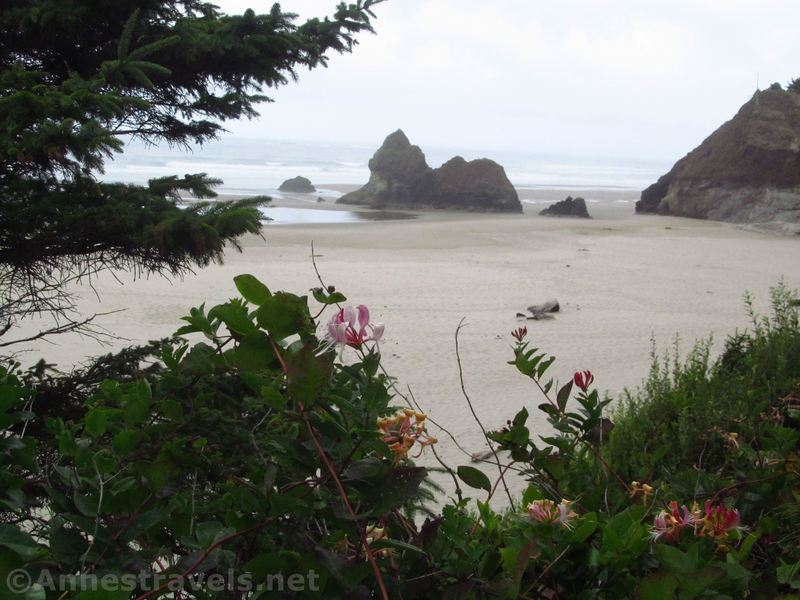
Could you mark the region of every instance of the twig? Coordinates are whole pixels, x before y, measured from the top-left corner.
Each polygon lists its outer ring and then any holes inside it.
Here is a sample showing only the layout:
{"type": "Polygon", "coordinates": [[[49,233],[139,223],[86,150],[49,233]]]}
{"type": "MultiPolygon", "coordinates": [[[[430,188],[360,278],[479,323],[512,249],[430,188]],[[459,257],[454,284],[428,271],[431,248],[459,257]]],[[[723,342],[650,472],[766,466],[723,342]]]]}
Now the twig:
{"type": "MultiPolygon", "coordinates": [[[[389,596],[381,573],[367,539],[366,530],[359,522],[343,486],[334,467],[323,448],[309,419],[303,403],[298,403],[301,415],[306,425],[312,440],[322,461],[333,479],[344,504],[359,532],[362,545],[377,581],[384,600],[389,600],[389,596]]],[[[272,336],[269,336],[273,349],[282,367],[284,374],[288,376],[288,368],[272,336]]]]}
{"type": "MultiPolygon", "coordinates": [[[[434,445],[431,445],[430,448],[435,458],[451,477],[455,487],[455,492],[458,498],[459,502],[463,501],[463,494],[460,486],[456,474],[449,465],[447,465],[437,452],[434,445]]],[[[417,410],[424,413],[419,404],[416,400],[409,386],[408,388],[409,396],[410,396],[417,410]]]]}
{"type": "Polygon", "coordinates": [[[510,507],[514,510],[514,502],[504,477],[504,471],[494,446],[474,408],[466,389],[464,378],[459,346],[459,335],[460,331],[463,326],[465,318],[462,318],[457,327],[454,335],[455,343],[455,350],[459,375],[460,385],[463,395],[475,420],[479,426],[490,450],[495,459],[495,463],[500,473],[500,478],[509,501],[510,507]]]}
{"type": "Polygon", "coordinates": [[[47,336],[73,332],[92,338],[103,344],[107,344],[104,338],[108,338],[115,337],[110,334],[87,327],[95,318],[121,312],[121,310],[116,310],[103,313],[98,313],[88,318],[78,321],[71,321],[65,324],[55,326],[49,329],[41,331],[28,337],[5,342],[0,342],[0,347],[6,347],[17,344],[34,341],[43,338],[47,336]]]}
{"type": "Polygon", "coordinates": [[[389,596],[380,570],[368,541],[365,528],[358,522],[356,514],[350,502],[346,492],[330,460],[321,445],[311,424],[306,411],[304,407],[300,404],[301,414],[314,444],[319,454],[335,483],[344,504],[359,531],[362,545],[372,569],[384,600],[389,600],[389,596]]]}
{"type": "MultiPolygon", "coordinates": [[[[247,529],[233,533],[219,540],[207,548],[199,558],[195,561],[186,569],[178,575],[178,579],[182,580],[195,569],[217,548],[231,540],[264,527],[272,518],[270,517],[263,520],[257,524],[247,529]]],[[[158,587],[135,598],[134,600],[144,600],[162,591],[172,584],[176,579],[170,579],[158,587]]]]}

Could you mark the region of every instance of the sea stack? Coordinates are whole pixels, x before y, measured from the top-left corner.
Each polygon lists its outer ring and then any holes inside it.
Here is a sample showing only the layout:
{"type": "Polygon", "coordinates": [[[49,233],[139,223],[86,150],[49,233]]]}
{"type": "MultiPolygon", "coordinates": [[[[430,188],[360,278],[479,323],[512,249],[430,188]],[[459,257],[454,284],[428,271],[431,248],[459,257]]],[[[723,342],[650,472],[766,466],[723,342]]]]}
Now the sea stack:
{"type": "Polygon", "coordinates": [[[316,191],[315,187],[309,179],[301,176],[299,176],[285,180],[277,190],[292,193],[312,193],[316,191]]]}
{"type": "Polygon", "coordinates": [[[502,166],[486,158],[468,161],[458,156],[453,158],[437,169],[430,168],[421,149],[410,142],[402,130],[398,130],[388,136],[369,162],[370,178],[365,186],[338,199],[336,203],[365,205],[375,208],[427,208],[492,212],[522,212],[522,208],[516,191],[506,175],[502,166]]]}
{"type": "Polygon", "coordinates": [[[590,218],[584,198],[580,197],[573,198],[569,196],[563,200],[552,204],[547,208],[544,209],[538,214],[546,216],[559,216],[585,218],[590,218]]]}
{"type": "Polygon", "coordinates": [[[724,124],[687,155],[676,163],[670,172],[642,192],[641,199],[636,205],[636,212],[699,218],[763,226],[786,231],[800,232],[800,94],[782,89],[777,83],[770,88],[757,93],[742,107],[734,118],[724,124]]]}

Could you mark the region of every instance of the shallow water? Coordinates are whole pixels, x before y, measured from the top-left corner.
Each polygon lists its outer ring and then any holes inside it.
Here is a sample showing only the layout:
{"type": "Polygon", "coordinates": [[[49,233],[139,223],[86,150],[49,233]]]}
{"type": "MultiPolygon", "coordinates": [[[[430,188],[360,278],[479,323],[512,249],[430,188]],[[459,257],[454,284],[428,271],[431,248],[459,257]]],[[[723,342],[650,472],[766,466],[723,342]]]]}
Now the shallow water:
{"type": "Polygon", "coordinates": [[[331,224],[414,219],[417,215],[410,213],[398,211],[345,211],[308,208],[280,207],[263,207],[260,212],[272,221],[266,221],[266,225],[313,224],[331,224]]]}

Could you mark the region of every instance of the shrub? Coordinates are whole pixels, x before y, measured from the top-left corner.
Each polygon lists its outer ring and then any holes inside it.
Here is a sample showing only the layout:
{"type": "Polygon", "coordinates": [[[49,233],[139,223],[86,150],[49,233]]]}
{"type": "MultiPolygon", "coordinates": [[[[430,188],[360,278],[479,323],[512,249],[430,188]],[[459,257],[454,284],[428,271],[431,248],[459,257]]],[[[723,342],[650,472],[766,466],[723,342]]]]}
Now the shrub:
{"type": "Polygon", "coordinates": [[[13,363],[0,372],[0,598],[111,600],[166,598],[319,597],[328,598],[695,598],[699,596],[773,598],[800,588],[800,400],[783,391],[797,385],[798,318],[795,298],[783,285],[773,290],[774,318],[754,320],[753,332],[731,338],[722,357],[711,364],[706,343],[698,346],[687,361],[659,362],[641,391],[616,412],[617,427],[605,415],[610,399],[600,397],[587,370],[558,388],[546,375],[555,360],[530,343],[525,328],[515,331],[512,363],[540,392],[543,403],[529,408],[545,412],[553,433],[539,437],[529,429],[526,406],[500,431],[484,432],[492,450],[491,469],[440,464],[453,478],[456,496],[435,515],[425,508],[432,495],[426,469],[413,463],[416,452],[434,444],[423,413],[392,405],[394,384],[381,368],[378,344],[384,331],[363,306],[337,309],[324,336],[316,331],[325,309],[347,299],[333,288],[312,290],[321,311],[312,317],[307,297],[272,290],[246,274],[235,279],[241,296],[209,309],[193,308],[177,335],[197,338],[192,345],[178,338],[150,346],[159,363],[136,372],[130,368],[149,353],[137,350],[101,363],[121,376],[101,382],[83,372],[82,387],[70,387],[65,410],[38,411],[39,391],[52,402],[60,388],[38,368],[25,374],[13,363]],[[42,576],[115,576],[127,585],[111,591],[60,587],[13,588],[20,573],[42,583],[42,576]],[[529,481],[523,494],[498,511],[492,499],[513,473],[529,481]],[[670,445],[655,461],[636,456],[624,438],[670,445]],[[721,446],[704,445],[701,469],[691,434],[720,435],[721,446]],[[302,588],[276,588],[276,577],[300,576],[302,588]],[[659,423],[665,409],[675,410],[676,420],[659,423]],[[698,423],[714,423],[722,433],[704,431],[698,423]],[[150,580],[123,579],[144,572],[150,580]],[[210,586],[216,576],[226,587],[210,586]]]}

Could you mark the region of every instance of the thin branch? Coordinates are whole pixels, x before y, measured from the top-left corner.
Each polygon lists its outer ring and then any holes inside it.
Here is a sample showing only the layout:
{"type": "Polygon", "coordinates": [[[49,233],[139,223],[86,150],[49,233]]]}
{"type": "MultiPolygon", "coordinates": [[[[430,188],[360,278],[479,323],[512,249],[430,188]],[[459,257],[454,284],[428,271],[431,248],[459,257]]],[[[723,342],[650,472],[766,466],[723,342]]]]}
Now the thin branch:
{"type": "Polygon", "coordinates": [[[10,341],[4,342],[0,342],[0,347],[6,347],[17,344],[34,341],[48,336],[72,332],[76,332],[82,335],[96,340],[102,344],[108,344],[105,338],[120,339],[118,337],[100,330],[87,327],[95,318],[120,312],[124,309],[112,311],[101,313],[97,313],[88,318],[78,321],[72,321],[63,325],[57,325],[49,329],[43,330],[31,336],[10,341]]]}
{"type": "Polygon", "coordinates": [[[466,389],[460,352],[459,343],[459,334],[464,324],[465,318],[462,318],[457,327],[454,334],[455,344],[455,350],[461,390],[464,397],[475,420],[479,426],[493,456],[494,456],[495,462],[500,474],[500,478],[509,501],[510,506],[514,511],[514,502],[504,477],[504,470],[494,446],[486,430],[474,409],[472,402],[466,389]]]}

